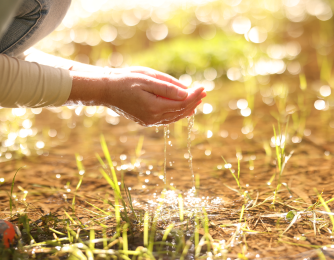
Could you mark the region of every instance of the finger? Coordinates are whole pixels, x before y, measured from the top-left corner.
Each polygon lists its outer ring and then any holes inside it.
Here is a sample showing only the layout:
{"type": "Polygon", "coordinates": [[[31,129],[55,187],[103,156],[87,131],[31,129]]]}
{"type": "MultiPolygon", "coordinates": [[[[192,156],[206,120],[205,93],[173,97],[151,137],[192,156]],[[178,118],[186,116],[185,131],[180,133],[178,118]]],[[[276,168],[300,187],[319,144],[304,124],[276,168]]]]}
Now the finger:
{"type": "Polygon", "coordinates": [[[163,116],[163,120],[174,120],[178,118],[183,117],[190,116],[194,114],[196,107],[202,103],[202,99],[194,104],[189,108],[185,110],[180,113],[181,112],[175,112],[165,113],[163,116]]]}
{"type": "Polygon", "coordinates": [[[195,114],[195,110],[194,109],[190,115],[188,115],[189,117],[195,114]]]}
{"type": "Polygon", "coordinates": [[[148,92],[164,98],[167,99],[175,100],[179,101],[184,100],[188,97],[189,90],[184,89],[177,86],[171,83],[166,82],[158,79],[148,77],[144,78],[145,79],[147,84],[142,84],[142,89],[148,92]]]}
{"type": "Polygon", "coordinates": [[[175,115],[173,116],[184,114],[188,114],[196,108],[202,101],[200,98],[198,98],[196,99],[188,105],[185,109],[176,111],[164,111],[162,115],[162,119],[163,117],[164,119],[168,117],[168,115],[175,115]]]}
{"type": "Polygon", "coordinates": [[[156,70],[155,77],[158,79],[163,81],[168,82],[184,89],[185,89],[189,88],[180,82],[180,81],[173,77],[165,73],[164,73],[157,71],[156,70]]]}
{"type": "Polygon", "coordinates": [[[134,66],[136,67],[131,67],[128,69],[132,72],[145,74],[146,75],[163,81],[168,82],[184,89],[187,89],[187,87],[178,80],[175,78],[167,74],[150,68],[137,66],[139,67],[134,66]]]}
{"type": "Polygon", "coordinates": [[[162,124],[167,124],[178,121],[179,120],[183,118],[188,116],[192,116],[193,115],[195,111],[194,111],[197,106],[203,102],[201,100],[197,102],[196,101],[195,105],[194,105],[188,109],[184,110],[182,113],[178,112],[165,113],[162,117],[159,123],[162,124]]]}
{"type": "Polygon", "coordinates": [[[158,110],[168,112],[175,112],[184,110],[188,108],[195,102],[197,102],[203,98],[206,97],[206,92],[202,91],[205,89],[202,87],[199,88],[189,89],[189,93],[187,98],[183,101],[178,101],[165,99],[157,97],[153,103],[153,104],[158,110]]]}
{"type": "Polygon", "coordinates": [[[190,116],[194,113],[194,111],[198,105],[202,103],[202,101],[200,100],[193,104],[192,105],[192,106],[181,112],[171,112],[163,114],[162,118],[161,116],[161,121],[165,122],[169,122],[173,121],[178,120],[185,117],[190,116]]]}

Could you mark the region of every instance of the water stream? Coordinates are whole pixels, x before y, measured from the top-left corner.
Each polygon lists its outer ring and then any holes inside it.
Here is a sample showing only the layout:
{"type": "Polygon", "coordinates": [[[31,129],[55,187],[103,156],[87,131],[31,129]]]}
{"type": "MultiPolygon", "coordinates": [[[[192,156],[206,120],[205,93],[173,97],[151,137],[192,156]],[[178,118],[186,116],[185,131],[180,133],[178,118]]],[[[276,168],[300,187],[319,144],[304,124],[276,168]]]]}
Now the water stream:
{"type": "Polygon", "coordinates": [[[167,181],[166,176],[167,178],[166,174],[167,160],[167,140],[169,136],[169,125],[164,125],[164,183],[166,187],[166,179],[167,181]]]}
{"type": "MultiPolygon", "coordinates": [[[[192,177],[192,188],[191,190],[195,193],[196,193],[195,176],[194,174],[192,160],[193,162],[193,157],[191,153],[191,134],[194,124],[194,115],[193,115],[187,118],[189,123],[188,124],[187,149],[189,156],[188,160],[190,172],[192,177]]],[[[164,183],[166,187],[167,181],[167,173],[166,175],[167,169],[167,140],[169,137],[169,125],[164,125],[164,183]]]]}
{"type": "Polygon", "coordinates": [[[195,178],[193,168],[192,160],[193,158],[191,152],[191,133],[194,123],[194,115],[188,117],[188,132],[187,147],[189,156],[188,160],[189,164],[189,168],[191,173],[192,179],[192,190],[195,191],[195,178]]]}

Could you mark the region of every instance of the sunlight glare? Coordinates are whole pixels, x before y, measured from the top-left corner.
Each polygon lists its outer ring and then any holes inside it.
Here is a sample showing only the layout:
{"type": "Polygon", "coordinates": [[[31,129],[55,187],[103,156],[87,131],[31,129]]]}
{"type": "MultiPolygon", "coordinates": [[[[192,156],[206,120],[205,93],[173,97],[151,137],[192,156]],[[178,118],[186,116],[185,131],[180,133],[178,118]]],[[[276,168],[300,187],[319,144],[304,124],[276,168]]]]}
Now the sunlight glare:
{"type": "Polygon", "coordinates": [[[326,104],[324,100],[317,100],[316,102],[315,100],[314,107],[318,110],[324,110],[326,106],[326,104]]]}
{"type": "Polygon", "coordinates": [[[208,103],[204,103],[203,106],[203,114],[210,114],[213,110],[213,106],[212,105],[208,103]]]}
{"type": "Polygon", "coordinates": [[[246,17],[242,16],[238,16],[233,20],[232,27],[234,31],[235,32],[239,34],[244,34],[248,32],[250,30],[251,26],[251,21],[246,17]]]}
{"type": "Polygon", "coordinates": [[[255,43],[260,43],[264,42],[267,38],[267,31],[263,28],[256,26],[257,27],[253,27],[248,33],[249,40],[255,43]]]}
{"type": "Polygon", "coordinates": [[[325,85],[320,88],[320,93],[323,97],[327,97],[331,95],[331,87],[327,85],[325,85]]]}

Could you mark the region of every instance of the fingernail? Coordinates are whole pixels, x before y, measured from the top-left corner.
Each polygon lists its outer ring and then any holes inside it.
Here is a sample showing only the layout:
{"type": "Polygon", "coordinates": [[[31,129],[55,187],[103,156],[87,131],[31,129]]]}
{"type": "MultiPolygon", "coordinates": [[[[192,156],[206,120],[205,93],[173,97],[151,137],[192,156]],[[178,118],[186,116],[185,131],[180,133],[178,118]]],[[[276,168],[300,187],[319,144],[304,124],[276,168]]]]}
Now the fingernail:
{"type": "Polygon", "coordinates": [[[188,93],[189,92],[179,89],[178,92],[177,97],[181,99],[183,99],[187,97],[188,93]]]}

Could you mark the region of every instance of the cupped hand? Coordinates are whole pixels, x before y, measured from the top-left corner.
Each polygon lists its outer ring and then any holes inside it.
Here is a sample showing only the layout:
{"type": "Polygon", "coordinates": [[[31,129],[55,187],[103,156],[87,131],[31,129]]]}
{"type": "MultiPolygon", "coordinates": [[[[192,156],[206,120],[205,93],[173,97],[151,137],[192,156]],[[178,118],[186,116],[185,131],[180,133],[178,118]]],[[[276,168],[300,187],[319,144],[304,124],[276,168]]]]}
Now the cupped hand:
{"type": "Polygon", "coordinates": [[[103,105],[111,108],[120,114],[144,126],[149,126],[167,124],[177,121],[182,118],[191,115],[196,107],[201,103],[201,99],[206,96],[203,87],[188,89],[175,79],[168,75],[153,70],[142,73],[130,71],[112,75],[108,79],[110,87],[107,87],[104,92],[104,96],[103,105]]]}
{"type": "Polygon", "coordinates": [[[173,77],[165,73],[155,70],[151,68],[140,66],[129,66],[131,67],[121,68],[116,68],[110,69],[111,73],[118,74],[127,73],[131,72],[134,73],[138,73],[146,75],[163,81],[171,83],[177,86],[186,89],[188,88],[180,82],[180,81],[173,77]]]}

